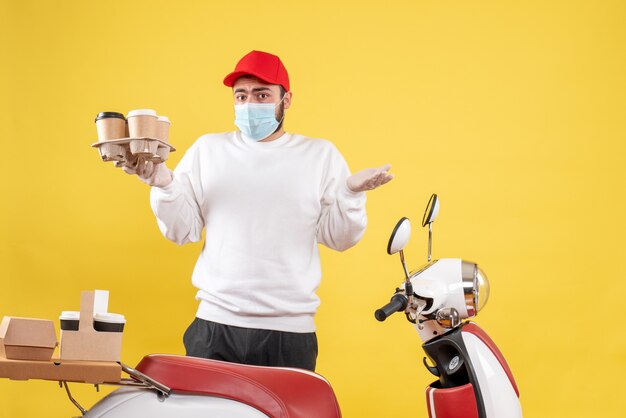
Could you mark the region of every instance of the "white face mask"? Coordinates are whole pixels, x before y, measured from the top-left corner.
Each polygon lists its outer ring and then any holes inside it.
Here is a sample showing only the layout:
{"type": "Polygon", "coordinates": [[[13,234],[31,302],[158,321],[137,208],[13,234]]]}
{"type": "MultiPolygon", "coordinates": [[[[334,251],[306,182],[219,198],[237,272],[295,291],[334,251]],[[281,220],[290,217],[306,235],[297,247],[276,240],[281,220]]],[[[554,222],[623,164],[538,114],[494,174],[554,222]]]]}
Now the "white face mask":
{"type": "Polygon", "coordinates": [[[235,105],[235,125],[248,137],[256,141],[260,141],[266,138],[275,132],[284,117],[284,112],[281,121],[277,121],[275,115],[275,109],[281,103],[285,96],[277,103],[248,103],[235,105]]]}

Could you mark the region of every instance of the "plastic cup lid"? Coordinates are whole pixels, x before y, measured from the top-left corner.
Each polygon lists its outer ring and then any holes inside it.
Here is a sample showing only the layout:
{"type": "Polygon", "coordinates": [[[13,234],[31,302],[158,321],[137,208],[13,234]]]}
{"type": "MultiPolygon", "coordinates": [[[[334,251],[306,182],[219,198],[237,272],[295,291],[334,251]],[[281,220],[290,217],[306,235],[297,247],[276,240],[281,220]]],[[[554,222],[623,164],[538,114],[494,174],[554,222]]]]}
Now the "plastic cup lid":
{"type": "Polygon", "coordinates": [[[112,313],[98,313],[94,315],[94,320],[101,322],[116,323],[125,323],[126,321],[124,315],[112,313]]]}
{"type": "Polygon", "coordinates": [[[80,316],[80,312],[76,311],[62,311],[61,315],[60,315],[59,319],[64,320],[78,320],[80,316]]]}
{"type": "Polygon", "coordinates": [[[132,110],[128,113],[127,117],[140,116],[157,116],[157,112],[155,110],[151,109],[134,109],[136,110],[132,110]]]}
{"type": "Polygon", "coordinates": [[[168,117],[166,116],[158,116],[158,119],[156,120],[164,122],[171,123],[168,117]]]}
{"type": "Polygon", "coordinates": [[[96,123],[98,120],[110,118],[114,118],[125,119],[124,115],[122,113],[114,112],[99,112],[95,119],[96,123]]]}

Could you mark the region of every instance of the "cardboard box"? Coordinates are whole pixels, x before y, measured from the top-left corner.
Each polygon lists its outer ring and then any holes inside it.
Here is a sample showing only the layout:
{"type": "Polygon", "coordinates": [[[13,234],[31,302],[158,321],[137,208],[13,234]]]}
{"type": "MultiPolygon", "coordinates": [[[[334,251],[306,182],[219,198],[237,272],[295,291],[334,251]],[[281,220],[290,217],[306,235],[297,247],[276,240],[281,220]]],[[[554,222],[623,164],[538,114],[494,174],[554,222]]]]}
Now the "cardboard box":
{"type": "Polygon", "coordinates": [[[57,345],[57,339],[53,321],[41,319],[13,317],[4,317],[0,326],[0,343],[3,347],[3,354],[7,359],[24,360],[32,360],[45,361],[50,360],[57,345]]]}
{"type": "Polygon", "coordinates": [[[4,359],[0,352],[0,378],[8,378],[12,380],[20,380],[39,379],[57,381],[77,382],[94,384],[107,383],[117,383],[121,380],[122,372],[121,365],[115,362],[64,361],[54,357],[48,361],[18,360],[4,359]]]}
{"type": "Polygon", "coordinates": [[[108,332],[96,331],[93,326],[93,317],[95,313],[106,313],[108,308],[108,298],[109,292],[102,290],[96,290],[94,291],[82,291],[81,296],[79,326],[78,331],[61,330],[60,343],[60,360],[69,360],[108,361],[119,362],[121,357],[122,337],[123,332],[108,332]]]}

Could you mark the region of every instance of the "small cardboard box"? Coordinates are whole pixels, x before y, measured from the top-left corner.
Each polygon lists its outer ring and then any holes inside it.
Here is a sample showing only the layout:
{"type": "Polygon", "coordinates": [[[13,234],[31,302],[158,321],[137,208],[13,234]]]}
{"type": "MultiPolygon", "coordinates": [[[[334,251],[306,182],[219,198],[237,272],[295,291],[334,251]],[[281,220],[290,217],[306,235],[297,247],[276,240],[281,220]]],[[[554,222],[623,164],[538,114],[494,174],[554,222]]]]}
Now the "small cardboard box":
{"type": "Polygon", "coordinates": [[[122,338],[122,332],[111,332],[95,331],[93,324],[93,318],[95,313],[107,313],[109,292],[102,290],[97,290],[93,291],[82,291],[81,296],[79,326],[79,331],[61,330],[60,343],[60,360],[112,361],[116,362],[120,361],[121,356],[122,338]]]}
{"type": "Polygon", "coordinates": [[[46,361],[50,360],[57,345],[57,339],[53,321],[41,319],[13,317],[4,317],[0,326],[0,342],[3,346],[4,350],[4,354],[7,359],[24,360],[33,360],[46,361]]]}

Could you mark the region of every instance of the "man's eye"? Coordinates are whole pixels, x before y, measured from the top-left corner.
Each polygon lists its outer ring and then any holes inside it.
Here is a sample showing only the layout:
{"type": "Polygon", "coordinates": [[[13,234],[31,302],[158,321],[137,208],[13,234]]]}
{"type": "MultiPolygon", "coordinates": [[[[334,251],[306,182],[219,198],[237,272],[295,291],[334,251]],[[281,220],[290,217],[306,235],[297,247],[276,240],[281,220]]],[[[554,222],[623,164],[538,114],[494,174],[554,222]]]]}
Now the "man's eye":
{"type": "Polygon", "coordinates": [[[239,95],[235,97],[237,99],[235,100],[241,101],[245,100],[245,96],[243,95],[239,95]]]}
{"type": "Polygon", "coordinates": [[[261,99],[265,99],[269,97],[269,95],[265,93],[261,93],[260,95],[259,93],[259,98],[261,99]]]}

